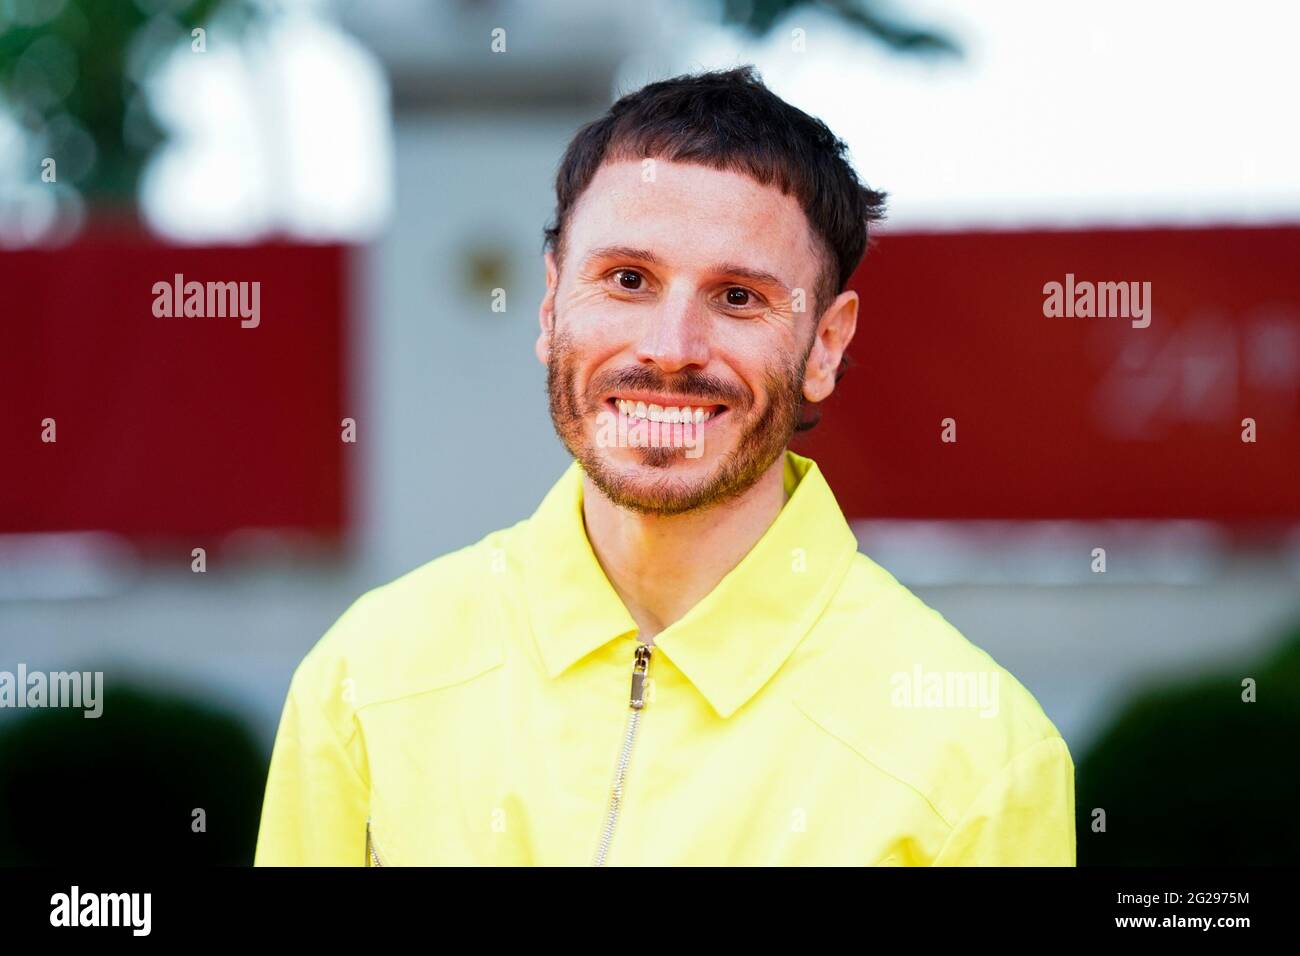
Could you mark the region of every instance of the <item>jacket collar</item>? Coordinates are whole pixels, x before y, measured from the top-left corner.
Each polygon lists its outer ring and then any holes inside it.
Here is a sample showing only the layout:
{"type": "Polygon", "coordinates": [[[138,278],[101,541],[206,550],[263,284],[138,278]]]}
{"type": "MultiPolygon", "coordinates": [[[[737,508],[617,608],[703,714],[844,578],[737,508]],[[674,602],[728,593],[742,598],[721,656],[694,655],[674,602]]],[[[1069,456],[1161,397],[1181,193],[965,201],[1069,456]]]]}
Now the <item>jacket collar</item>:
{"type": "MultiPolygon", "coordinates": [[[[785,454],[784,484],[789,497],[775,520],[745,557],[691,611],[655,636],[655,645],[700,690],[720,717],[728,718],[768,682],[810,629],[838,587],[858,544],[816,462],[787,450],[785,454]]],[[[582,508],[583,470],[575,460],[545,497],[523,530],[522,568],[528,612],[544,666],[552,679],[608,641],[636,632],[638,627],[600,566],[586,534],[582,508]]]]}

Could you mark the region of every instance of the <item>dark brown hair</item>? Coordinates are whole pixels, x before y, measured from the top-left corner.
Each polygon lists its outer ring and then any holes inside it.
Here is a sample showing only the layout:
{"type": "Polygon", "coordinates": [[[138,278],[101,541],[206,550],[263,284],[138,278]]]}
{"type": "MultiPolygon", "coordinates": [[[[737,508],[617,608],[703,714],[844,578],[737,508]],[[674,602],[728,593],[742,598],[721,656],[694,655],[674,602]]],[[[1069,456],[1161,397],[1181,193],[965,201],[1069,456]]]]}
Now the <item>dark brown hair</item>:
{"type": "MultiPolygon", "coordinates": [[[[553,221],[544,228],[545,247],[563,260],[563,228],[574,206],[604,161],[649,158],[696,164],[746,175],[764,185],[773,185],[799,202],[827,259],[813,296],[815,314],[819,315],[844,288],[867,250],[870,224],[883,219],[885,194],[864,186],[844,156],[847,147],[821,122],[772,94],[751,65],[733,69],[685,75],[650,84],[617,100],[605,115],[581,128],[567,147],[556,176],[556,209],[553,221]]],[[[836,374],[837,382],[848,364],[847,352],[836,374]]],[[[816,425],[815,418],[798,426],[803,431],[816,425]]]]}

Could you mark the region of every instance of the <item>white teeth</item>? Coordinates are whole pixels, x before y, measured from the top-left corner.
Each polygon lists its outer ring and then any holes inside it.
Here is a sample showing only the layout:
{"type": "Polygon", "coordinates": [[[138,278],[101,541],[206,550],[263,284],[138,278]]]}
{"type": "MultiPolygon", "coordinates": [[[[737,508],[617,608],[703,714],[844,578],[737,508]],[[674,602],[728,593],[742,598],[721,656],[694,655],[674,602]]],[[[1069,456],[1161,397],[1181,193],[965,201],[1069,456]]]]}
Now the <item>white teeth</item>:
{"type": "Polygon", "coordinates": [[[714,413],[700,408],[688,406],[672,406],[664,407],[653,403],[637,402],[616,398],[615,403],[620,413],[634,419],[647,419],[652,422],[665,423],[701,423],[712,417],[714,413]]]}

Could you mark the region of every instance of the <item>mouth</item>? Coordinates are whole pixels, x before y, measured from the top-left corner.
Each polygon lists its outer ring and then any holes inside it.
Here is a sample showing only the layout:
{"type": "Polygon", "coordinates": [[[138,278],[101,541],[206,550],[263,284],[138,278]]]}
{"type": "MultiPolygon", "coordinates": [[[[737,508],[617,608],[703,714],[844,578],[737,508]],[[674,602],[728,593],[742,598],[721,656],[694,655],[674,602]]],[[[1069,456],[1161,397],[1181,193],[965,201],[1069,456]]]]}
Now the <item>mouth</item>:
{"type": "Polygon", "coordinates": [[[712,403],[706,404],[678,401],[665,397],[660,397],[654,401],[634,395],[615,395],[606,399],[605,406],[616,414],[625,417],[632,425],[641,422],[655,422],[663,424],[693,424],[698,426],[715,422],[729,411],[727,405],[712,403]]]}

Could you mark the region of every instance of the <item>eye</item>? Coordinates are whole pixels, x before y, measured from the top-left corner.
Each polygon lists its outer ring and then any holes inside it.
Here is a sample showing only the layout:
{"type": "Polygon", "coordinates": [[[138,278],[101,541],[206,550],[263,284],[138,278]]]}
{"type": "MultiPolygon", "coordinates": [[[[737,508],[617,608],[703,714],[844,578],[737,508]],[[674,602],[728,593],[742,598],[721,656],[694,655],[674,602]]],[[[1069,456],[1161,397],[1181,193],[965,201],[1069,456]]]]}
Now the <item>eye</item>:
{"type": "Polygon", "coordinates": [[[725,292],[725,300],[728,305],[736,307],[744,307],[752,304],[753,294],[748,290],[742,287],[730,287],[725,292]]]}
{"type": "Polygon", "coordinates": [[[636,291],[641,289],[644,280],[642,275],[634,270],[626,269],[620,269],[615,274],[615,278],[621,288],[631,291],[636,291]]]}

